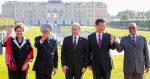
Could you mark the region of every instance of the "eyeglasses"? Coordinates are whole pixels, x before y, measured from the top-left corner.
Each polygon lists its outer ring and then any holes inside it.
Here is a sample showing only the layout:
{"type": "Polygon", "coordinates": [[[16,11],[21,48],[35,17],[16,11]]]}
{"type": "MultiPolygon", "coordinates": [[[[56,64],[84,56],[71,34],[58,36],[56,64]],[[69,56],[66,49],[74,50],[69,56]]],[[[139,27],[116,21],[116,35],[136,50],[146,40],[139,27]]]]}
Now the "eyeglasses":
{"type": "Polygon", "coordinates": [[[130,27],[127,29],[135,29],[135,27],[130,27]]]}

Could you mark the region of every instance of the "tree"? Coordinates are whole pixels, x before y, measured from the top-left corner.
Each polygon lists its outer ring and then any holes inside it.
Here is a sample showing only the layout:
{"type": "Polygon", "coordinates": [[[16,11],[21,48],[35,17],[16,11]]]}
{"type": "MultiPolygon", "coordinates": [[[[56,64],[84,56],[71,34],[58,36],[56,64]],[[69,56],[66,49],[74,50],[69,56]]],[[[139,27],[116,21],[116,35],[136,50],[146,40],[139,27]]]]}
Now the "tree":
{"type": "Polygon", "coordinates": [[[128,20],[129,18],[129,16],[127,14],[123,14],[120,16],[120,20],[128,20]]]}

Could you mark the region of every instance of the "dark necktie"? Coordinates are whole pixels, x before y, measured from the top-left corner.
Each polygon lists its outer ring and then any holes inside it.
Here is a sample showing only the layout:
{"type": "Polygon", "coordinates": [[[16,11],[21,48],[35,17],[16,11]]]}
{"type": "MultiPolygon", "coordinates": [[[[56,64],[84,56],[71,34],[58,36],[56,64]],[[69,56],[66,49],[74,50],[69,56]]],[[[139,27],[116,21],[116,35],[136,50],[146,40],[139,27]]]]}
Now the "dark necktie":
{"type": "Polygon", "coordinates": [[[76,37],[74,37],[74,48],[76,48],[76,42],[77,44],[76,40],[76,37]]]}
{"type": "Polygon", "coordinates": [[[101,40],[101,34],[99,34],[98,37],[98,45],[100,49],[101,47],[102,38],[101,40]]]}
{"type": "Polygon", "coordinates": [[[134,36],[133,34],[132,39],[134,46],[136,46],[135,34],[134,36]]]}

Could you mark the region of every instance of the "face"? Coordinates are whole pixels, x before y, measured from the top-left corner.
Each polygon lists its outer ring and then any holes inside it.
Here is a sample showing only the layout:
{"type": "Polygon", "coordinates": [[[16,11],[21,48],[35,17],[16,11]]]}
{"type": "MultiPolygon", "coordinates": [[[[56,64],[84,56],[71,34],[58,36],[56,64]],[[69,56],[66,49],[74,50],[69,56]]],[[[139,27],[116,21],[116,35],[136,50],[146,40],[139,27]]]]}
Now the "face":
{"type": "Polygon", "coordinates": [[[74,36],[78,36],[80,32],[80,28],[77,26],[73,26],[72,29],[72,35],[74,36]]]}
{"type": "Polygon", "coordinates": [[[100,33],[104,32],[105,28],[105,23],[103,22],[99,22],[98,26],[97,24],[96,27],[96,32],[100,33]]]}
{"type": "Polygon", "coordinates": [[[41,33],[49,35],[51,31],[50,30],[48,27],[44,27],[46,28],[43,28],[43,32],[41,33]]]}
{"type": "Polygon", "coordinates": [[[23,31],[24,33],[23,29],[19,28],[18,27],[15,31],[16,35],[18,38],[22,38],[23,36],[23,31]]]}
{"type": "Polygon", "coordinates": [[[137,27],[133,26],[135,25],[130,25],[128,29],[130,34],[133,35],[135,35],[137,31],[137,27]]]}

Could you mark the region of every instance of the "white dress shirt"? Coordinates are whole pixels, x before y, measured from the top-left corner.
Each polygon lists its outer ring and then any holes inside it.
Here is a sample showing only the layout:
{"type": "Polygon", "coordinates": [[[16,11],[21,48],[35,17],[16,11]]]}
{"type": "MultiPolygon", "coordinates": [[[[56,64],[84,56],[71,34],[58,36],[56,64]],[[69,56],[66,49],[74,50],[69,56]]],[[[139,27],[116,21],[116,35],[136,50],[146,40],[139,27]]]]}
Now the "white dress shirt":
{"type": "Polygon", "coordinates": [[[96,36],[97,42],[98,44],[99,34],[101,35],[101,41],[102,39],[103,33],[97,33],[96,31],[96,36]]]}
{"type": "MultiPolygon", "coordinates": [[[[136,43],[136,39],[137,35],[136,34],[134,39],[136,43]]],[[[130,35],[133,41],[133,35],[130,34],[130,35]]]]}
{"type": "Polygon", "coordinates": [[[80,35],[76,36],[73,36],[73,44],[74,42],[74,37],[76,37],[76,46],[78,44],[79,36],[80,35]]]}

